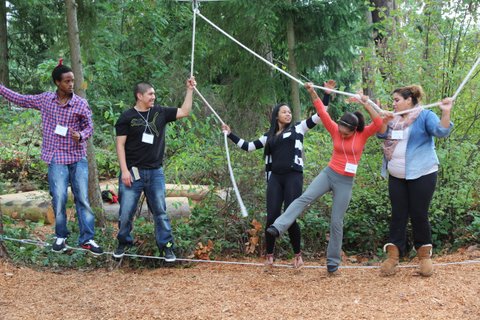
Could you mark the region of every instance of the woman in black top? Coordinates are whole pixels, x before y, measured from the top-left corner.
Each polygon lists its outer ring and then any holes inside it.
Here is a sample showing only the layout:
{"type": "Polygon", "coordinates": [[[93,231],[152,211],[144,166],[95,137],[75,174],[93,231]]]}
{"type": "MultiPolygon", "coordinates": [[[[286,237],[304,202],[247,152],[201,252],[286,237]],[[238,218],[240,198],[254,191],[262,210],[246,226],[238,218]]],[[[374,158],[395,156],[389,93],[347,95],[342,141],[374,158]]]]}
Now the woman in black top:
{"type": "MultiPolygon", "coordinates": [[[[264,148],[267,184],[267,215],[266,228],[272,224],[276,218],[280,216],[283,204],[285,210],[303,192],[303,137],[306,132],[320,122],[320,117],[316,114],[307,119],[292,125],[292,115],[289,106],[283,102],[274,107],[272,112],[270,129],[258,139],[250,142],[245,141],[232,133],[228,125],[223,125],[222,129],[228,133],[228,137],[238,146],[245,151],[252,151],[264,148]]],[[[304,264],[301,254],[301,234],[299,226],[295,221],[288,230],[295,257],[293,262],[294,268],[300,268],[304,264]]],[[[273,266],[274,256],[275,237],[265,232],[266,244],[266,266],[273,266]]],[[[335,81],[330,81],[324,85],[331,89],[335,87],[335,81]]],[[[324,95],[323,103],[327,107],[329,100],[329,93],[324,95]]]]}

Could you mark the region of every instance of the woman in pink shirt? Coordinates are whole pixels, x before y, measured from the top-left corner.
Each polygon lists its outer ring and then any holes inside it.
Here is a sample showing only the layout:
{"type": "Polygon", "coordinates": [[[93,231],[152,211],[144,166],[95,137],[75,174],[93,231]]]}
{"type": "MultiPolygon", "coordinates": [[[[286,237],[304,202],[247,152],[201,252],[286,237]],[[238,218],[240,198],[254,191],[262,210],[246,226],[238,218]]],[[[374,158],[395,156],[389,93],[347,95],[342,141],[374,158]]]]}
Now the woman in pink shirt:
{"type": "Polygon", "coordinates": [[[292,203],[287,209],[266,231],[272,235],[277,236],[283,234],[308,205],[327,192],[332,191],[333,195],[333,201],[330,228],[330,237],[327,250],[327,270],[329,274],[336,273],[341,260],[341,251],[343,236],[343,219],[349,204],[351,197],[354,179],[359,161],[368,138],[376,133],[382,126],[383,121],[374,109],[367,103],[368,97],[362,96],[361,102],[373,120],[370,125],[365,126],[365,121],[362,113],[358,111],[353,113],[346,112],[337,123],[332,120],[314,89],[312,83],[306,83],[305,87],[309,91],[312,101],[323,124],[332,137],[333,143],[333,153],[328,165],[312,182],[303,194],[292,203]]]}

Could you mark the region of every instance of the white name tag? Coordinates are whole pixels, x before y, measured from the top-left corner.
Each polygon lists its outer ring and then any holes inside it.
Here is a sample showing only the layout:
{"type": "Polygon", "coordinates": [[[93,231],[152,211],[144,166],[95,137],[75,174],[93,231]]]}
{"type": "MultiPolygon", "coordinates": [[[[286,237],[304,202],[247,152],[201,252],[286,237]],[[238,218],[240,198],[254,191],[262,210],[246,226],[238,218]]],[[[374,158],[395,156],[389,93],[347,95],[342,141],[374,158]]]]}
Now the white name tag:
{"type": "Polygon", "coordinates": [[[55,134],[57,134],[61,136],[66,136],[68,131],[68,128],[58,124],[57,125],[55,129],[55,134]]]}
{"type": "Polygon", "coordinates": [[[345,172],[356,174],[356,170],[357,172],[358,165],[350,163],[347,163],[345,167],[345,172]]]}
{"type": "Polygon", "coordinates": [[[154,140],[154,136],[153,134],[143,133],[142,140],[142,142],[150,144],[153,144],[154,140]]]}
{"type": "Polygon", "coordinates": [[[404,136],[404,134],[403,130],[393,130],[391,136],[392,139],[397,140],[402,140],[404,136]]]}
{"type": "Polygon", "coordinates": [[[288,133],[284,133],[283,136],[284,139],[289,137],[291,134],[291,132],[286,132],[288,133]]]}

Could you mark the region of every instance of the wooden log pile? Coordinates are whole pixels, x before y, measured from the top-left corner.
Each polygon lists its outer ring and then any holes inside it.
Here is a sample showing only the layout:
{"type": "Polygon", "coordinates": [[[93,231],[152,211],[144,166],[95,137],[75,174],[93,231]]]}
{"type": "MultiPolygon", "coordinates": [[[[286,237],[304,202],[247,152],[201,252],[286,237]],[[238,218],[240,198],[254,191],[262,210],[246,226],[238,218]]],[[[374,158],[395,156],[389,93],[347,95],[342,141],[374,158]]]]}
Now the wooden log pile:
{"type": "MultiPolygon", "coordinates": [[[[0,195],[0,204],[3,210],[3,214],[19,220],[29,220],[34,222],[43,221],[47,224],[53,224],[55,219],[51,203],[51,197],[47,191],[32,191],[23,193],[0,195]]],[[[210,187],[202,185],[188,185],[166,184],[166,198],[167,212],[172,219],[180,218],[189,216],[192,208],[210,192],[210,187]]],[[[112,204],[104,203],[104,209],[106,214],[107,220],[112,221],[118,220],[119,203],[112,204]]],[[[100,183],[101,190],[112,190],[118,194],[118,180],[114,179],[100,183]]],[[[142,207],[140,211],[140,216],[149,216],[147,202],[143,201],[142,207]]],[[[69,189],[69,197],[73,202],[73,197],[69,189]]]]}

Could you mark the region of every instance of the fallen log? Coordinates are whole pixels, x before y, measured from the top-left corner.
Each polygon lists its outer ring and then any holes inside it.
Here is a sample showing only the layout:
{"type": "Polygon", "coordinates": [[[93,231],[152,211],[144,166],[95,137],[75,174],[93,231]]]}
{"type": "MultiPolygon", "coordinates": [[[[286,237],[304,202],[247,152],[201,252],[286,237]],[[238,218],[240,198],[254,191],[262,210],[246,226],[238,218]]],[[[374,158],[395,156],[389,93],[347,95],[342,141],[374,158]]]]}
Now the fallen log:
{"type": "Polygon", "coordinates": [[[2,195],[0,197],[0,203],[3,209],[4,214],[18,220],[29,220],[34,222],[43,221],[47,224],[53,224],[55,219],[53,210],[51,206],[51,200],[47,191],[31,191],[30,192],[2,195]]]}
{"type": "MultiPolygon", "coordinates": [[[[50,194],[46,191],[32,191],[21,193],[4,195],[0,196],[0,204],[3,210],[3,214],[18,220],[29,220],[35,222],[42,221],[46,224],[53,224],[55,220],[54,213],[52,208],[50,194]]],[[[191,211],[191,205],[194,205],[195,201],[191,201],[186,197],[166,197],[167,212],[171,219],[190,216],[191,211]]],[[[119,204],[112,204],[104,203],[104,208],[107,216],[107,220],[112,221],[118,221],[118,216],[119,204]]],[[[148,209],[145,201],[141,211],[141,215],[148,216],[148,209]]]]}
{"type": "MultiPolygon", "coordinates": [[[[186,197],[196,201],[200,201],[204,199],[210,191],[210,187],[206,185],[199,185],[177,184],[165,184],[166,192],[166,197],[186,197]]],[[[100,190],[113,190],[118,193],[118,179],[111,179],[104,181],[100,182],[100,190]]]]}

